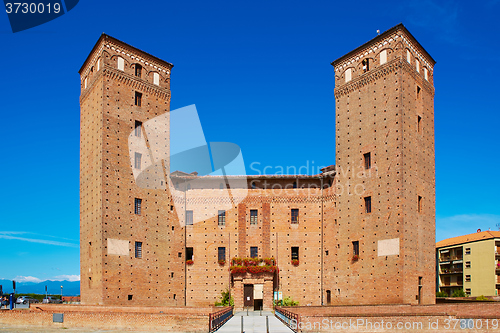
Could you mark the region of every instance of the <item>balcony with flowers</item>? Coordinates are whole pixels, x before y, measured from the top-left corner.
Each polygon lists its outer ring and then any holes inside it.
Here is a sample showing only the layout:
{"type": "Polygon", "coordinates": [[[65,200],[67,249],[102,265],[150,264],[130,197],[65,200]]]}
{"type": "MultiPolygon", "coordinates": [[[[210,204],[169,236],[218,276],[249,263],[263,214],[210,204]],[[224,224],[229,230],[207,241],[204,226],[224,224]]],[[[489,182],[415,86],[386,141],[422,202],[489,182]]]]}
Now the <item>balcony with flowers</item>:
{"type": "Polygon", "coordinates": [[[233,275],[258,274],[265,273],[269,273],[274,274],[277,268],[274,258],[238,258],[236,257],[231,260],[231,265],[230,270],[233,275]]]}

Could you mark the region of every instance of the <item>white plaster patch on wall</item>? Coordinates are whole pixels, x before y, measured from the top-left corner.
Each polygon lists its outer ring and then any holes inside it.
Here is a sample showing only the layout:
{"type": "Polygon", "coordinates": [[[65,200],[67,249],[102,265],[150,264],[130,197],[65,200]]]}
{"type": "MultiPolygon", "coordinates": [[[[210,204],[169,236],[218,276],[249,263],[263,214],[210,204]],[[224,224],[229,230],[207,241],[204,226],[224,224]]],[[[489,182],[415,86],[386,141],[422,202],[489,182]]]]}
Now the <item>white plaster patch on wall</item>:
{"type": "Polygon", "coordinates": [[[107,240],[107,244],[108,254],[123,255],[129,255],[129,241],[125,240],[121,240],[108,238],[107,240]]]}
{"type": "Polygon", "coordinates": [[[263,289],[264,285],[262,284],[254,284],[254,299],[263,299],[263,289]]]}
{"type": "Polygon", "coordinates": [[[399,238],[395,238],[393,239],[379,240],[378,243],[378,256],[380,256],[399,255],[400,251],[400,245],[399,238]]]}

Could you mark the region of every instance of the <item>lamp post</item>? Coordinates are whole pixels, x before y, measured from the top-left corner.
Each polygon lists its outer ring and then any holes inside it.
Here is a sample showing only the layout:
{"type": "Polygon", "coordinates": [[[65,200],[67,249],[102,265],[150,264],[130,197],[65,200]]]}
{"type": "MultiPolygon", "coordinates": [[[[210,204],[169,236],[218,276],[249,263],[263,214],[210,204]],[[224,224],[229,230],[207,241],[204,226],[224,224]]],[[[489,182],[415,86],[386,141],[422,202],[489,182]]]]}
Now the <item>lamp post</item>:
{"type": "Polygon", "coordinates": [[[61,284],[61,303],[62,301],[63,291],[63,287],[61,284]]]}

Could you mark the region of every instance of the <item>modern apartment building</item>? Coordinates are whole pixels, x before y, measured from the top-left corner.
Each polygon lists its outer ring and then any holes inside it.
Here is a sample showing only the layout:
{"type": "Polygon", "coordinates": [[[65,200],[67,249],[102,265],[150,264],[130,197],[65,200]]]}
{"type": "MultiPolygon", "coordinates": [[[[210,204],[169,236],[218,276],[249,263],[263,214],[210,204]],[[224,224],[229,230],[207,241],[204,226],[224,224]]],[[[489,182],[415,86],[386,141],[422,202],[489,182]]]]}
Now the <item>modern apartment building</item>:
{"type": "Polygon", "coordinates": [[[481,295],[488,296],[496,296],[500,295],[500,231],[481,231],[479,229],[477,233],[446,239],[441,241],[436,244],[437,265],[437,285],[438,291],[445,292],[451,296],[456,289],[463,289],[466,295],[476,297],[481,295]]]}

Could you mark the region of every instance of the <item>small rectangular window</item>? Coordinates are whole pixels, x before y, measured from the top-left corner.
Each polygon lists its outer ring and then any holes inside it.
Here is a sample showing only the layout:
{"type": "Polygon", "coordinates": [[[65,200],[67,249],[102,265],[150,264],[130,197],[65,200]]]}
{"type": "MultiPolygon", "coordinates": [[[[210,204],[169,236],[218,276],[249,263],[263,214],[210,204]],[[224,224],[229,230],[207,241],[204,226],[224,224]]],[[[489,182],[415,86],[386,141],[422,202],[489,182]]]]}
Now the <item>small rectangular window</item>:
{"type": "Polygon", "coordinates": [[[142,93],[136,91],[135,94],[135,105],[137,106],[141,106],[142,104],[142,93]]]}
{"type": "Polygon", "coordinates": [[[191,210],[187,210],[186,213],[186,225],[193,225],[193,211],[191,210]]]}
{"type": "Polygon", "coordinates": [[[353,250],[353,255],[355,256],[359,256],[359,241],[354,241],[352,242],[353,250]]]}
{"type": "Polygon", "coordinates": [[[159,85],[159,74],[155,72],[154,74],[153,72],[153,82],[155,85],[159,85]]]}
{"type": "Polygon", "coordinates": [[[421,213],[422,211],[422,196],[418,196],[418,212],[421,213]]]}
{"type": "Polygon", "coordinates": [[[465,264],[465,268],[471,268],[471,262],[470,261],[466,261],[465,264]]]}
{"type": "Polygon", "coordinates": [[[137,169],[141,169],[141,163],[142,155],[143,154],[135,152],[137,153],[134,154],[134,168],[137,169]]]}
{"type": "Polygon", "coordinates": [[[365,74],[368,70],[369,72],[369,59],[365,59],[362,61],[363,71],[365,74]]]}
{"type": "Polygon", "coordinates": [[[219,210],[218,213],[218,224],[219,226],[223,226],[225,225],[226,213],[224,210],[219,210]]]}
{"type": "Polygon", "coordinates": [[[422,132],[422,118],[421,116],[417,116],[417,132],[420,133],[422,132]]]}
{"type": "Polygon", "coordinates": [[[128,299],[129,301],[133,300],[133,295],[128,295],[128,299]]]}
{"type": "Polygon", "coordinates": [[[250,224],[253,225],[258,224],[258,210],[250,210],[250,224]]]}
{"type": "Polygon", "coordinates": [[[372,209],[371,204],[371,196],[369,196],[364,198],[365,208],[365,213],[371,213],[372,209]]]}
{"type": "Polygon", "coordinates": [[[226,259],[226,248],[224,247],[218,247],[218,261],[225,261],[226,259]]]}
{"type": "Polygon", "coordinates": [[[142,258],[142,242],[135,242],[135,258],[142,258]]]}
{"type": "Polygon", "coordinates": [[[189,260],[194,260],[193,257],[194,259],[194,254],[193,247],[186,247],[186,261],[189,260]]]}
{"type": "Polygon", "coordinates": [[[471,248],[466,248],[465,250],[465,254],[468,255],[472,254],[471,253],[471,248]]]}
{"type": "Polygon", "coordinates": [[[418,85],[417,87],[416,94],[416,95],[418,101],[421,97],[421,89],[418,85]]]}
{"type": "Polygon", "coordinates": [[[250,247],[250,257],[253,258],[257,258],[258,256],[258,247],[250,247]]]}
{"type": "Polygon", "coordinates": [[[299,247],[291,247],[291,260],[299,260],[299,247]]]}
{"type": "Polygon", "coordinates": [[[291,209],[291,223],[295,223],[293,224],[299,223],[299,209],[291,209]]]}
{"type": "Polygon", "coordinates": [[[135,122],[135,126],[134,135],[137,137],[141,137],[142,126],[142,122],[136,120],[135,122]]]}
{"type": "Polygon", "coordinates": [[[428,80],[428,71],[426,67],[424,67],[424,76],[425,80],[428,80]]]}
{"type": "Polygon", "coordinates": [[[124,59],[122,57],[118,57],[117,60],[117,65],[118,69],[123,71],[124,69],[124,59]]]}
{"type": "Polygon", "coordinates": [[[465,282],[471,282],[471,275],[466,275],[465,278],[465,282]]]}
{"type": "Polygon", "coordinates": [[[407,62],[410,63],[411,63],[411,54],[409,50],[406,50],[407,56],[407,62]]]}
{"type": "Polygon", "coordinates": [[[349,82],[352,78],[351,68],[348,68],[345,72],[345,82],[349,82]]]}
{"type": "Polygon", "coordinates": [[[364,165],[365,169],[370,169],[371,167],[371,154],[370,152],[363,154],[364,160],[364,165]]]}
{"type": "Polygon", "coordinates": [[[135,76],[137,77],[141,77],[142,71],[142,66],[138,64],[136,64],[135,67],[135,76]]]}
{"type": "Polygon", "coordinates": [[[471,288],[467,288],[466,287],[465,292],[467,296],[471,296],[471,288]]]}
{"type": "Polygon", "coordinates": [[[84,83],[84,87],[86,90],[87,86],[87,78],[85,78],[84,83]]]}
{"type": "Polygon", "coordinates": [[[416,59],[416,71],[419,72],[420,72],[420,63],[418,59],[416,59]]]}
{"type": "Polygon", "coordinates": [[[387,50],[384,50],[380,52],[380,65],[382,65],[386,63],[387,61],[387,50]]]}
{"type": "Polygon", "coordinates": [[[134,211],[136,215],[141,215],[141,209],[142,203],[142,199],[139,198],[135,198],[134,203],[134,211]]]}

